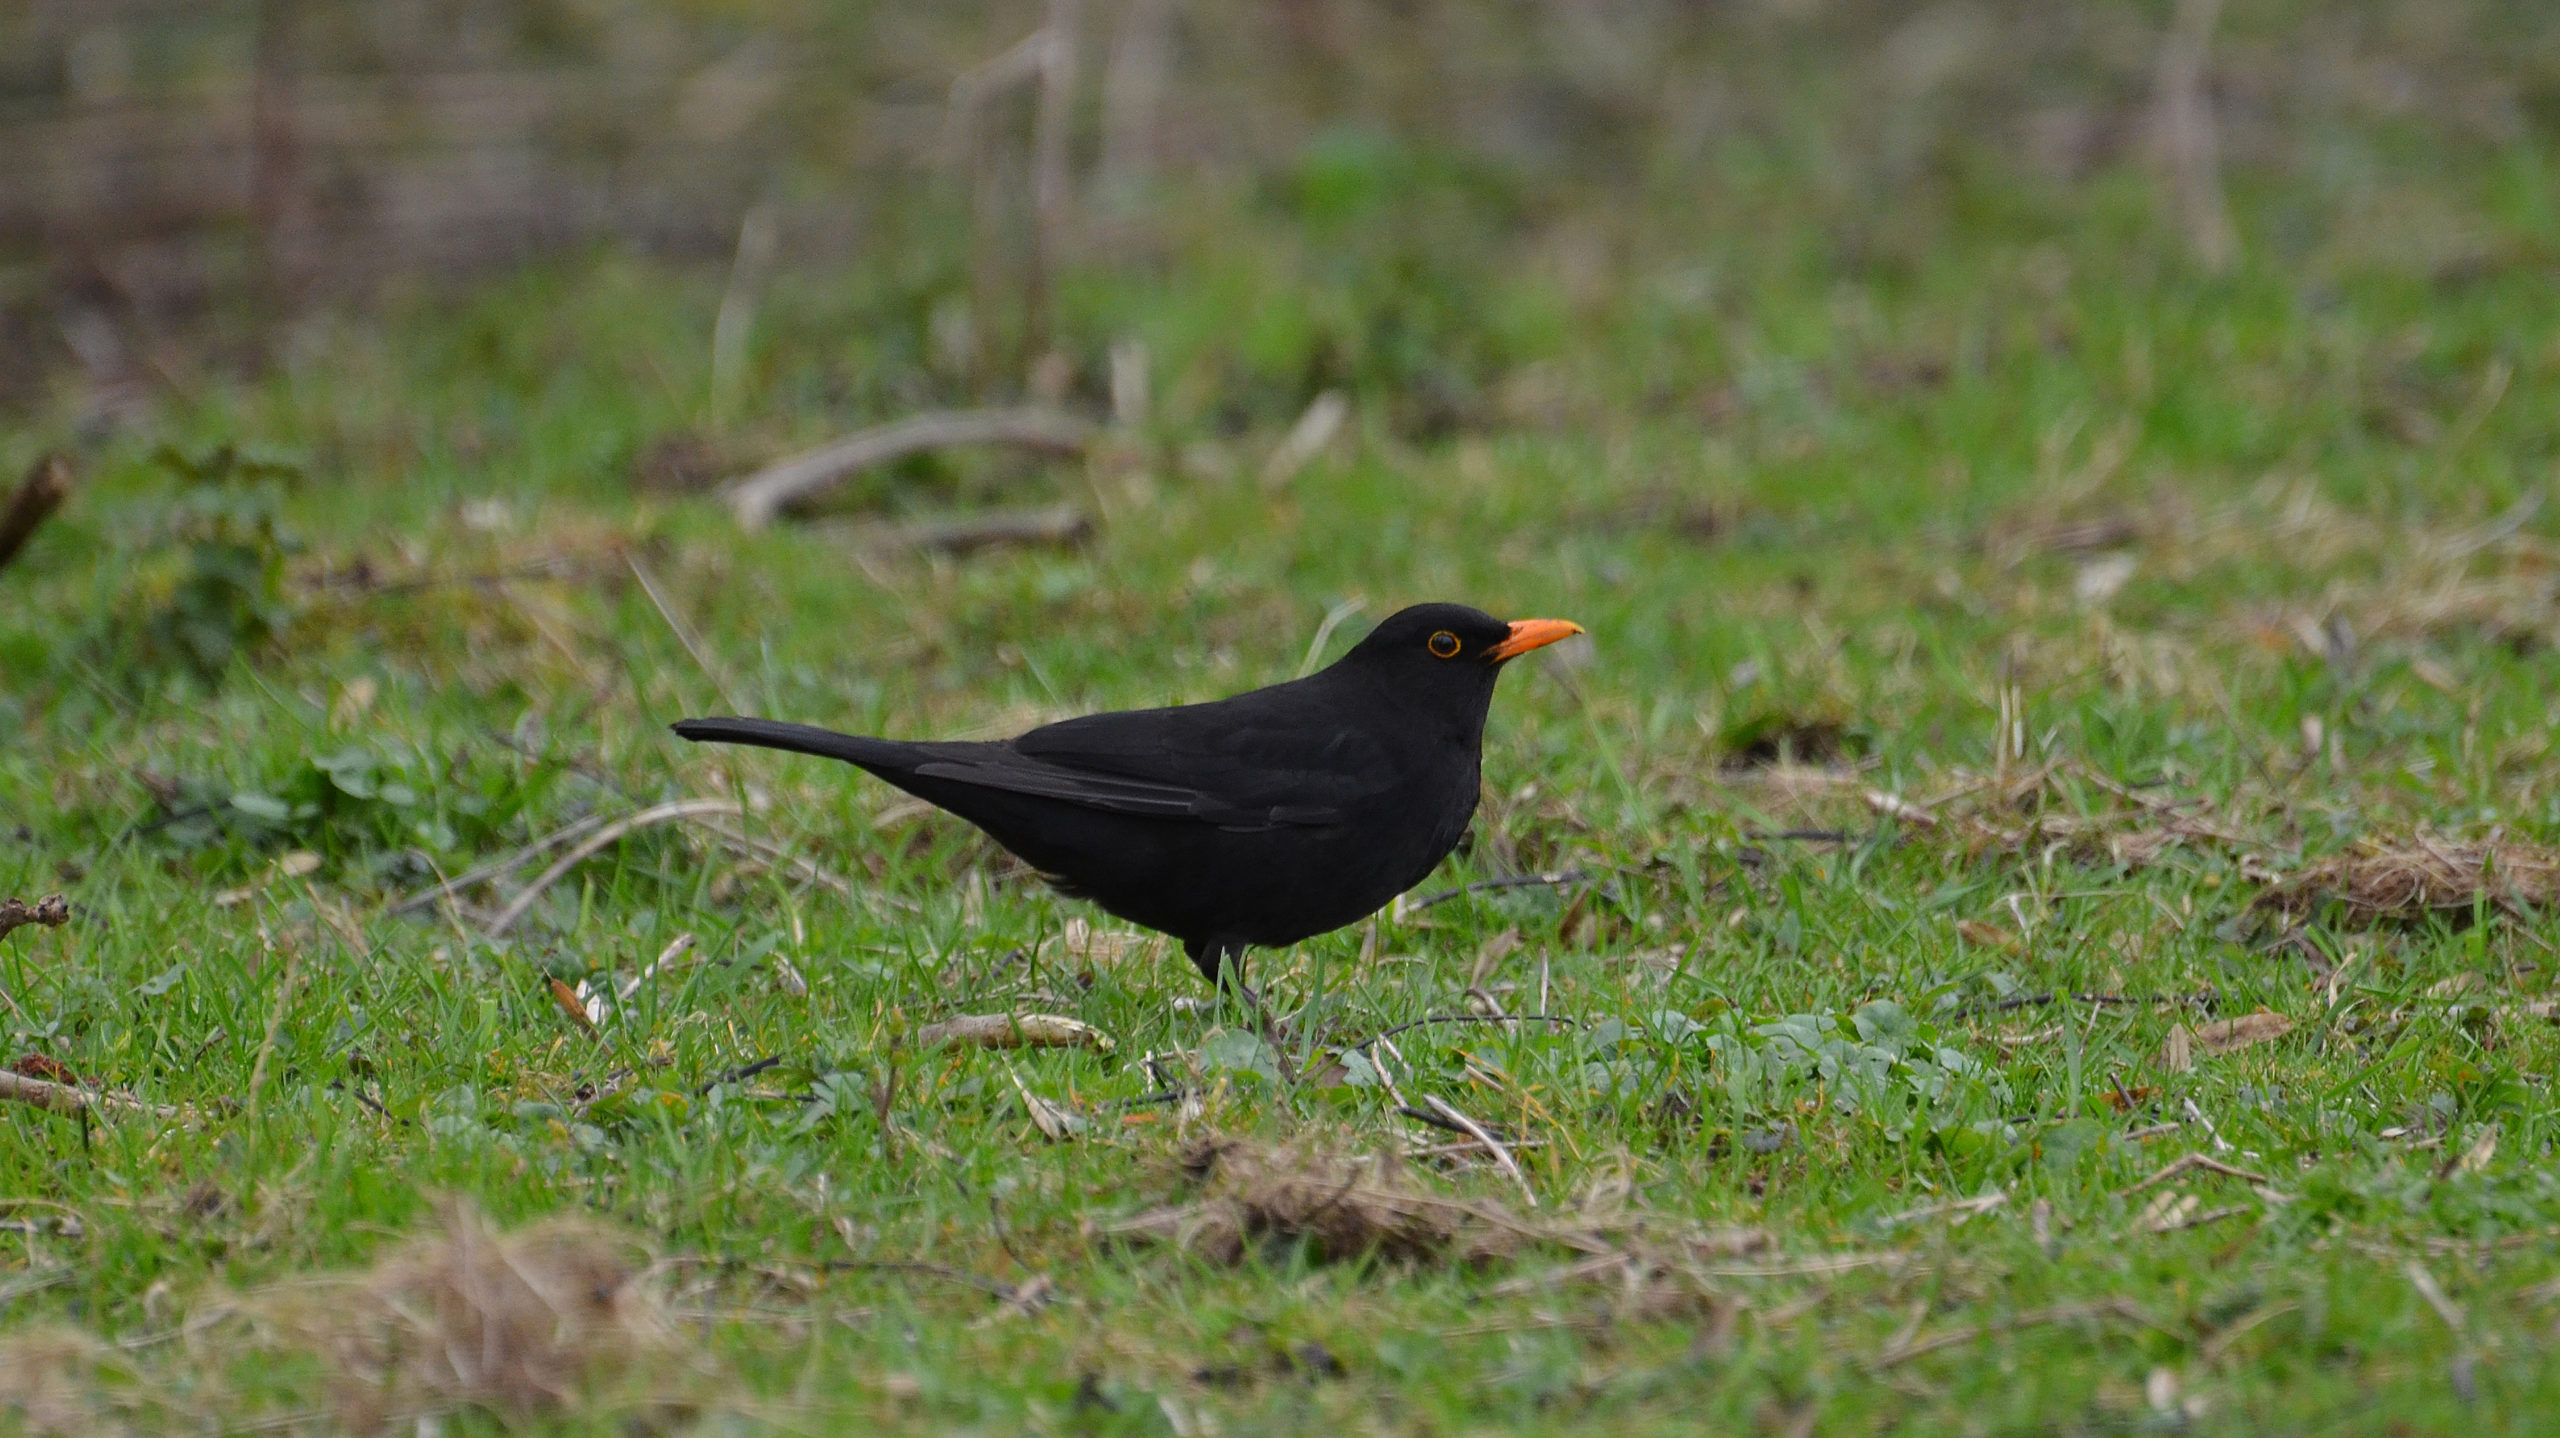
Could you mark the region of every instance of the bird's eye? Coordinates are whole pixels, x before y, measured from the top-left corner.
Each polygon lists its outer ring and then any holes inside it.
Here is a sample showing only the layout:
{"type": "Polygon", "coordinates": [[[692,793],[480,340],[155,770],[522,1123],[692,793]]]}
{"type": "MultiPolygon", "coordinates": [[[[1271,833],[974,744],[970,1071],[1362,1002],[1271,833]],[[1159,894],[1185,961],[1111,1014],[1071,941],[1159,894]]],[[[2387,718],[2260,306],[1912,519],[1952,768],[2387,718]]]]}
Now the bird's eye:
{"type": "Polygon", "coordinates": [[[1427,647],[1432,654],[1443,659],[1455,657],[1461,648],[1461,644],[1457,636],[1449,631],[1444,630],[1433,633],[1427,642],[1427,647]]]}

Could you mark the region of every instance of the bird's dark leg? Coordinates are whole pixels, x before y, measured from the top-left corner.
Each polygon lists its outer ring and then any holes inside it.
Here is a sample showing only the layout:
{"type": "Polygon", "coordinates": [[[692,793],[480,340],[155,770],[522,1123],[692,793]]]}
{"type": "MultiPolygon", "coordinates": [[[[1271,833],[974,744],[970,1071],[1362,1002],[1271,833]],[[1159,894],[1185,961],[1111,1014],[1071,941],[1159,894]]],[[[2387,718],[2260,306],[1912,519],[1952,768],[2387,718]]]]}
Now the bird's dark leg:
{"type": "Polygon", "coordinates": [[[1245,945],[1236,941],[1191,939],[1185,941],[1185,952],[1205,979],[1217,990],[1235,992],[1258,1007],[1258,996],[1243,983],[1245,945]]]}
{"type": "Polygon", "coordinates": [[[1214,987],[1241,1000],[1253,1018],[1259,1034],[1274,1057],[1283,1080],[1294,1086],[1297,1076],[1274,1023],[1257,992],[1244,982],[1244,958],[1247,946],[1238,940],[1186,940],[1186,954],[1214,987]]]}

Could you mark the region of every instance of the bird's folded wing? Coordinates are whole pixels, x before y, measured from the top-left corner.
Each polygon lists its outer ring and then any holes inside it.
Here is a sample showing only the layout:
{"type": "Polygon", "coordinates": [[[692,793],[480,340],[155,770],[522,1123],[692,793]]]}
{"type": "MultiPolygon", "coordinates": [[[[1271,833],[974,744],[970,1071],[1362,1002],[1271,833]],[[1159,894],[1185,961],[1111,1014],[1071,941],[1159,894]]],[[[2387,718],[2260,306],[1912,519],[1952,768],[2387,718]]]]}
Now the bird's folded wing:
{"type": "Polygon", "coordinates": [[[1010,755],[988,761],[938,761],[918,765],[913,774],[1065,801],[1107,811],[1166,818],[1201,818],[1201,795],[1186,788],[1082,771],[1010,755]]]}
{"type": "Polygon", "coordinates": [[[1005,778],[982,780],[1124,812],[1189,817],[1232,830],[1339,823],[1359,804],[1394,787],[1396,767],[1373,740],[1335,724],[1289,722],[1294,716],[1237,713],[1228,703],[1184,708],[1091,716],[1035,729],[1006,746],[1023,767],[1007,764],[1005,778]],[[1169,807],[1177,794],[1185,801],[1180,811],[1169,807]]]}

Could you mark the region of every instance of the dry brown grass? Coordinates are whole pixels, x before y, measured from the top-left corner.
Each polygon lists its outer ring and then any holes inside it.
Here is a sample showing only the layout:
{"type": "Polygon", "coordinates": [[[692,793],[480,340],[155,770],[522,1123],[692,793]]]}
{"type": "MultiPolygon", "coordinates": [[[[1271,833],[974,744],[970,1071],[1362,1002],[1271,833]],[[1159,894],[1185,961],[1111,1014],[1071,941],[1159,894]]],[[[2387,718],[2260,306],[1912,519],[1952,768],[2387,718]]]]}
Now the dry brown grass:
{"type": "Polygon", "coordinates": [[[236,1431],[264,1426],[351,1433],[396,1431],[441,1413],[479,1412],[509,1426],[595,1410],[638,1416],[681,1412],[708,1373],[677,1350],[676,1331],[655,1290],[648,1255],[624,1236],[580,1218],[554,1218],[502,1233],[466,1203],[453,1202],[431,1228],[406,1240],[366,1270],[291,1280],[251,1295],[218,1289],[196,1302],[170,1341],[123,1350],[77,1328],[42,1327],[0,1338],[0,1431],[87,1436],[149,1431],[236,1431]],[[263,1401],[240,1380],[254,1372],[263,1401]]]}
{"type": "Polygon", "coordinates": [[[647,1262],[629,1241],[582,1219],[553,1219],[501,1234],[467,1204],[452,1203],[437,1230],[412,1238],[364,1273],[286,1286],[247,1307],[269,1338],[321,1355],[331,1368],[331,1410],[348,1429],[375,1429],[430,1413],[476,1408],[511,1421],[561,1412],[613,1394],[651,1406],[665,1402],[674,1332],[645,1280],[647,1262]]]}
{"type": "Polygon", "coordinates": [[[107,1401],[96,1372],[112,1352],[103,1342],[75,1330],[47,1327],[11,1335],[0,1343],[0,1420],[14,1432],[82,1438],[133,1431],[107,1401]]]}
{"type": "Polygon", "coordinates": [[[1189,1144],[1178,1157],[1183,1174],[1198,1190],[1194,1201],[1151,1210],[1102,1229],[1108,1237],[1164,1242],[1222,1263],[1239,1262],[1254,1242],[1306,1242],[1320,1261],[1335,1261],[1373,1254],[1399,1260],[1474,1263],[1506,1256],[1542,1238],[1542,1232],[1494,1204],[1431,1194],[1414,1184],[1400,1159],[1389,1153],[1346,1154],[1309,1142],[1277,1147],[1231,1137],[1211,1137],[1189,1144]]]}
{"type": "Polygon", "coordinates": [[[1257,1244],[1305,1243],[1320,1262],[1374,1255],[1414,1263],[1482,1264],[1543,1248],[1588,1254],[1612,1275],[1633,1269],[1653,1273],[1702,1258],[1758,1252],[1770,1243],[1758,1228],[1696,1232],[1677,1225],[1658,1232],[1645,1214],[1622,1206],[1610,1192],[1594,1195],[1574,1215],[1547,1222],[1526,1221],[1499,1204],[1438,1194],[1423,1188],[1395,1153],[1358,1153],[1313,1137],[1278,1146],[1231,1136],[1212,1136],[1190,1142],[1178,1156],[1181,1174],[1196,1189],[1192,1201],[1160,1207],[1097,1229],[1103,1238],[1165,1243],[1223,1264],[1240,1261],[1257,1244]]]}
{"type": "Polygon", "coordinates": [[[2072,759],[1976,776],[1957,775],[1941,797],[1915,801],[1899,795],[1870,795],[1869,806],[1962,844],[1973,854],[1998,853],[2031,856],[2062,853],[2082,862],[2136,868],[2158,862],[2167,852],[2184,846],[2239,853],[2246,869],[2257,869],[2264,844],[2202,796],[2132,788],[2072,759]]]}
{"type": "Polygon", "coordinates": [[[2403,841],[2369,839],[2286,875],[2259,896],[2256,907],[2303,917],[2336,905],[2347,922],[2359,924],[2417,920],[2431,913],[2465,913],[2485,902],[2512,916],[2560,902],[2560,850],[2506,840],[2450,841],[2422,833],[2403,841]]]}

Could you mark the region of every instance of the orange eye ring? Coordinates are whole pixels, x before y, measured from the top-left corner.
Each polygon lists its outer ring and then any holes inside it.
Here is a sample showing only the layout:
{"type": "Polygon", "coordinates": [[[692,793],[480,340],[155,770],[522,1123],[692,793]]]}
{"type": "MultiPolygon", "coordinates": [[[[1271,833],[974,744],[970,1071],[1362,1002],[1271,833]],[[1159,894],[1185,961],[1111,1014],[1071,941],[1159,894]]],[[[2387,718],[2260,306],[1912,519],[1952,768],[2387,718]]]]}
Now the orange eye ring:
{"type": "Polygon", "coordinates": [[[1452,631],[1442,630],[1431,635],[1427,642],[1427,647],[1434,656],[1444,659],[1453,658],[1460,652],[1461,642],[1452,631]]]}

